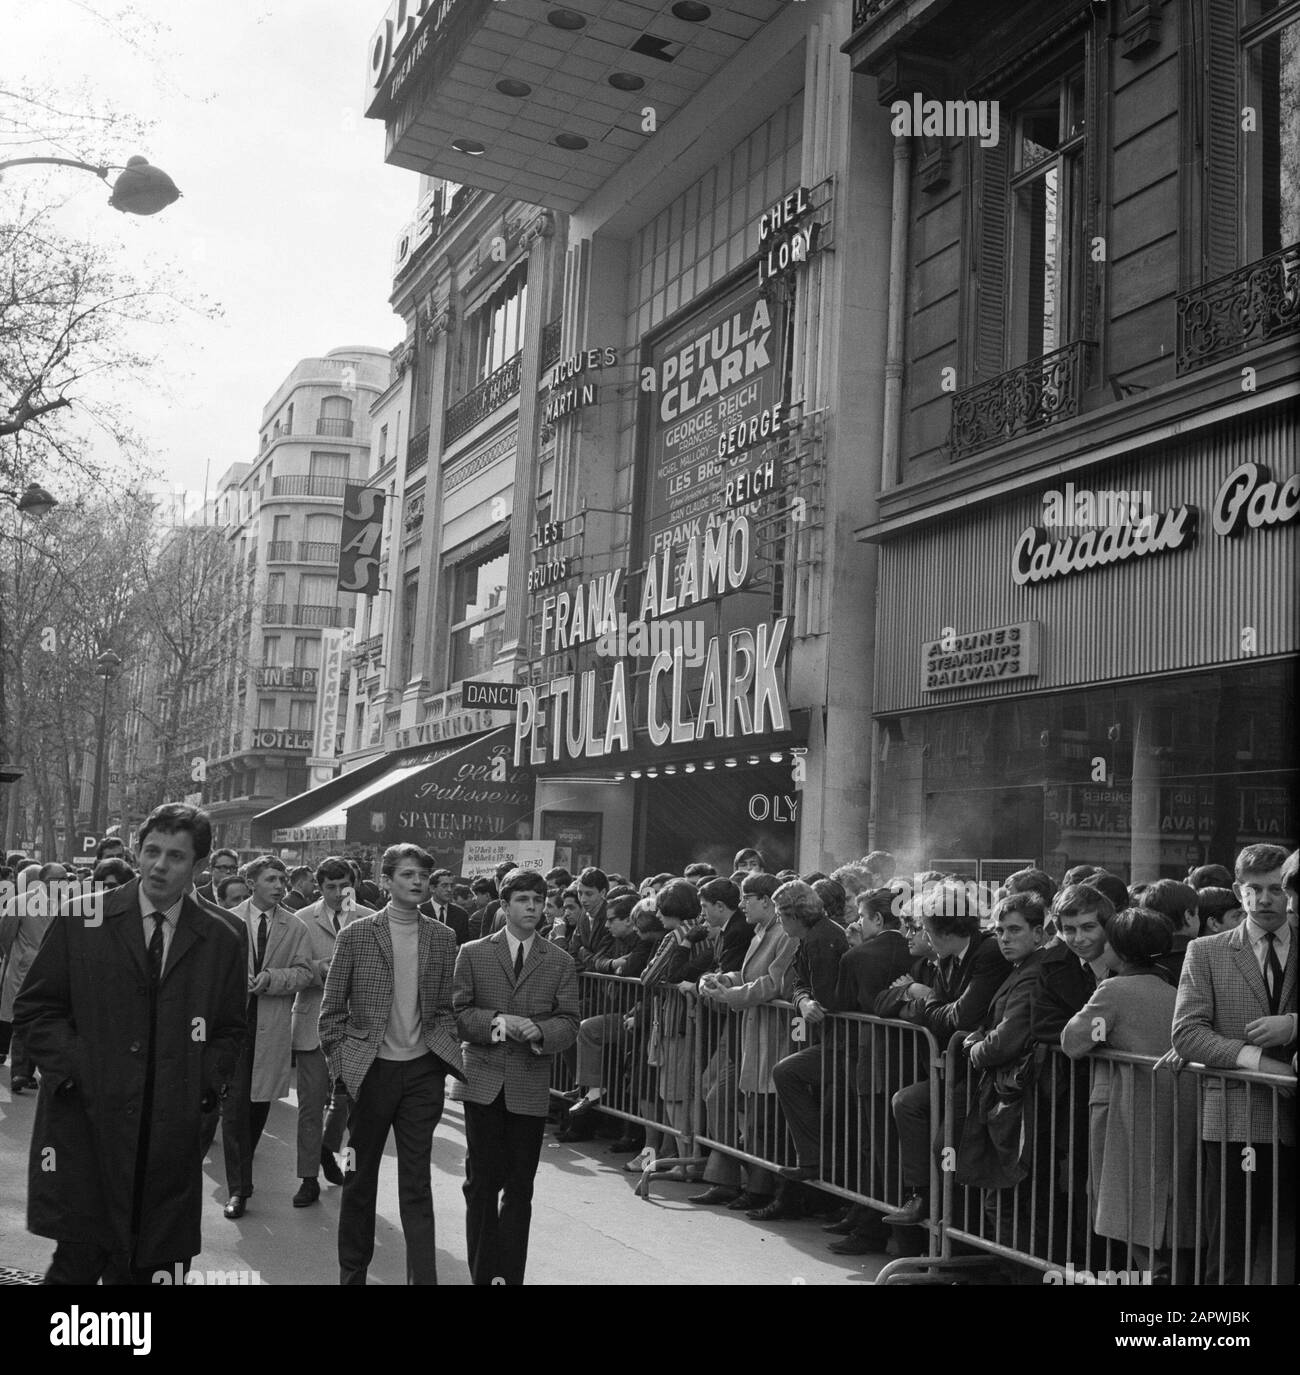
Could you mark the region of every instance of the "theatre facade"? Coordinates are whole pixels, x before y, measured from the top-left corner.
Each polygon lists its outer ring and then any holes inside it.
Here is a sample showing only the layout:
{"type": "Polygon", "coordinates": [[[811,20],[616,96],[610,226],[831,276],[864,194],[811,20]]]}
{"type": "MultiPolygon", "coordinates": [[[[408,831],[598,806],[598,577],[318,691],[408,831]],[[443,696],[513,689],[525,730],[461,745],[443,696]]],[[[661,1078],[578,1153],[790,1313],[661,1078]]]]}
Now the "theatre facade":
{"type": "Polygon", "coordinates": [[[575,5],[520,14],[500,5],[435,7],[379,31],[372,52],[370,116],[386,121],[390,163],[547,208],[563,258],[562,292],[535,414],[520,414],[505,611],[507,633],[486,676],[518,688],[509,729],[512,765],[535,778],[532,835],[564,854],[636,875],[707,859],[726,871],[736,850],[753,844],[777,864],[824,868],[868,849],[870,657],[876,552],[851,537],[879,484],[882,389],[891,148],[887,114],[838,51],[853,26],[849,0],[731,0],[726,4],[575,5]]]}

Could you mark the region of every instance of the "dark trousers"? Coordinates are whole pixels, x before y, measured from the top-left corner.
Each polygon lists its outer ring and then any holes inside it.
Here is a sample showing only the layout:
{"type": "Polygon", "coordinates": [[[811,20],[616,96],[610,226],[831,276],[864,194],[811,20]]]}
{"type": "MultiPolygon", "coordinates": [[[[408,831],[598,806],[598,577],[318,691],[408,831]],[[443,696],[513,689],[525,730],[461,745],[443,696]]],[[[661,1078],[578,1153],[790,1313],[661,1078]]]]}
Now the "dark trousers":
{"type": "Polygon", "coordinates": [[[322,1147],[331,1154],[337,1156],[341,1148],[344,1131],[347,1126],[352,1106],[348,1093],[340,1084],[336,1084],[331,1093],[323,1130],[322,1147]]]}
{"type": "Polygon", "coordinates": [[[256,1047],[257,997],[250,997],[248,1004],[248,1040],[239,1060],[228,1094],[221,1107],[222,1136],[227,1185],[230,1194],[249,1198],[253,1192],[253,1156],[269,1115],[270,1103],[250,1101],[252,1070],[256,1047]]]}
{"type": "MultiPolygon", "coordinates": [[[[931,1086],[928,1079],[919,1081],[895,1093],[891,1102],[899,1139],[899,1152],[903,1187],[907,1190],[928,1190],[930,1184],[932,1150],[938,1150],[942,1143],[943,1120],[941,1116],[933,1121],[931,1117],[931,1086]]],[[[954,1107],[959,1119],[965,1112],[965,1086],[963,1082],[954,1088],[954,1107]]]]}
{"type": "Polygon", "coordinates": [[[35,1078],[36,1064],[26,1050],[24,1036],[15,1030],[12,1034],[9,1050],[11,1073],[11,1083],[14,1078],[35,1078]]]}
{"type": "Polygon", "coordinates": [[[1212,1285],[1240,1285],[1252,1283],[1246,1261],[1249,1246],[1251,1267],[1262,1253],[1266,1267],[1271,1265],[1271,1227],[1274,1211],[1274,1175],[1277,1171],[1277,1210],[1283,1241],[1278,1263],[1284,1274],[1289,1264],[1285,1254],[1286,1220],[1294,1214],[1296,1148],[1284,1146],[1276,1148],[1262,1145],[1255,1146],[1255,1170],[1249,1173],[1241,1167],[1244,1143],[1205,1142],[1204,1177],[1207,1241],[1204,1283],[1212,1285]],[[1247,1179],[1250,1183],[1250,1200],[1247,1206],[1247,1179]],[[1261,1237],[1260,1228],[1269,1223],[1261,1237]],[[1220,1246],[1224,1253],[1220,1264],[1220,1246]]]}
{"type": "Polygon", "coordinates": [[[151,1285],[155,1274],[162,1271],[173,1277],[178,1264],[184,1274],[188,1274],[192,1258],[178,1258],[172,1261],[163,1261],[149,1267],[132,1267],[125,1258],[116,1255],[94,1242],[60,1240],[57,1245],[49,1268],[43,1280],[44,1285],[95,1285],[102,1280],[105,1285],[151,1285]]]}
{"type": "Polygon", "coordinates": [[[820,1163],[823,1117],[822,1071],[823,1053],[820,1045],[806,1048],[782,1059],[774,1068],[772,1077],[785,1119],[786,1125],[795,1147],[798,1163],[801,1167],[819,1169],[820,1163]]]}
{"type": "Polygon", "coordinates": [[[522,1284],[526,1263],[534,1180],[547,1119],[513,1113],[506,1108],[504,1088],[491,1105],[464,1103],[467,1146],[465,1194],[468,1262],[474,1285],[522,1284]]]}
{"type": "Polygon", "coordinates": [[[344,1185],[339,1219],[338,1248],[341,1285],[364,1285],[374,1249],[376,1202],[379,1172],[391,1127],[397,1148],[399,1213],[407,1250],[407,1283],[428,1286],[437,1283],[435,1229],[430,1177],[432,1137],[443,1110],[446,1067],[432,1052],[410,1062],[375,1059],[364,1079],[350,1119],[350,1147],[355,1153],[355,1171],[344,1185]]]}

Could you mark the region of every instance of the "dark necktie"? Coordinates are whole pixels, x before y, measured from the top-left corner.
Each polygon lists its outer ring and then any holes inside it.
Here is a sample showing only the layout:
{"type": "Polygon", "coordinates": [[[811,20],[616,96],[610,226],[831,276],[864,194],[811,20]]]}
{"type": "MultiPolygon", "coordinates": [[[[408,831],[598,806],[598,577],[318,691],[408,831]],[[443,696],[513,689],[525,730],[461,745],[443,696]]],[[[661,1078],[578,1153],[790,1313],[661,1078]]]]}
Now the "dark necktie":
{"type": "Polygon", "coordinates": [[[1283,973],[1276,949],[1276,933],[1270,931],[1264,935],[1268,945],[1265,965],[1270,1014],[1277,1015],[1279,1010],[1283,980],[1283,973]]]}
{"type": "Polygon", "coordinates": [[[259,918],[257,937],[255,965],[255,972],[260,974],[265,956],[267,943],[268,931],[267,915],[264,911],[259,918]]]}
{"type": "Polygon", "coordinates": [[[1084,987],[1090,992],[1095,991],[1097,984],[1097,980],[1095,972],[1089,963],[1081,963],[1084,987]]]}
{"type": "Polygon", "coordinates": [[[148,945],[148,953],[151,983],[156,984],[160,981],[164,962],[164,934],[163,930],[164,914],[156,910],[152,914],[154,926],[148,945]]]}
{"type": "Polygon", "coordinates": [[[339,914],[336,912],[332,912],[331,917],[334,933],[336,937],[340,929],[339,922],[339,914]]]}
{"type": "Polygon", "coordinates": [[[524,965],[524,949],[523,944],[521,941],[517,948],[514,964],[514,977],[516,984],[522,973],[524,965]]]}

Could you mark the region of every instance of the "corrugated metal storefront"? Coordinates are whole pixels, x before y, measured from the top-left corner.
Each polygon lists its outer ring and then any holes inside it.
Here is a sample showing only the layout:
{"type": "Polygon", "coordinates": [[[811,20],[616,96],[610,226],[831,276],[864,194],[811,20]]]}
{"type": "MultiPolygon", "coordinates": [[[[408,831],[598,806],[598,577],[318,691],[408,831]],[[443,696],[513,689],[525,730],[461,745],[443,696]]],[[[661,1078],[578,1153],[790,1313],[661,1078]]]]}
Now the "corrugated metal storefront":
{"type": "Polygon", "coordinates": [[[1197,507],[1197,529],[1186,546],[1020,586],[1012,578],[1013,557],[1023,530],[1044,524],[1044,493],[1066,491],[1063,481],[1035,482],[1016,497],[927,525],[881,543],[875,696],[877,716],[975,700],[1244,662],[1296,652],[1297,525],[1246,528],[1233,537],[1215,533],[1213,517],[1216,495],[1230,473],[1243,462],[1261,463],[1278,483],[1296,472],[1297,433],[1294,415],[1270,411],[1233,420],[1208,432],[1164,443],[1071,478],[1078,490],[1148,493],[1155,513],[1186,504],[1197,507]],[[1038,623],[1039,667],[1038,676],[923,691],[921,645],[953,632],[957,635],[1020,622],[1038,623]]]}

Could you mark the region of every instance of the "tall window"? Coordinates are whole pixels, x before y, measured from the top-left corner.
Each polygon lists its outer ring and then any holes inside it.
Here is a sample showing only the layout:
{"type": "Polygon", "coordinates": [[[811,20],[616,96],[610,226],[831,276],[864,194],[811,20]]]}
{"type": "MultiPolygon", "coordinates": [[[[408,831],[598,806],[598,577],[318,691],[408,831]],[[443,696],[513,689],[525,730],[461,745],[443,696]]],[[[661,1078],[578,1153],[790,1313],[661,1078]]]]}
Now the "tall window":
{"type": "Polygon", "coordinates": [[[262,661],[264,665],[275,666],[279,665],[280,636],[268,635],[263,637],[262,661]]]}
{"type": "Polygon", "coordinates": [[[527,264],[525,260],[513,268],[484,302],[471,313],[467,320],[467,341],[469,349],[469,386],[474,386],[514,356],[521,349],[527,293],[527,264]]]}
{"type": "Polygon", "coordinates": [[[316,636],[297,636],[294,641],[293,658],[295,668],[319,668],[321,659],[320,638],[316,636]]]}
{"type": "Polygon", "coordinates": [[[1241,201],[1246,216],[1244,258],[1249,263],[1300,241],[1300,4],[1279,4],[1274,0],[1243,0],[1244,107],[1253,113],[1254,129],[1247,128],[1243,110],[1241,139],[1243,183],[1241,201]]]}
{"type": "Polygon", "coordinates": [[[276,727],[276,699],[269,697],[258,698],[257,711],[257,724],[259,729],[271,729],[276,727]]]}
{"type": "Polygon", "coordinates": [[[450,678],[453,683],[491,669],[504,639],[505,621],[505,602],[508,574],[508,550],[474,561],[467,561],[454,570],[451,613],[451,655],[450,678]]]}
{"type": "Polygon", "coordinates": [[[1010,184],[1011,246],[1009,269],[1008,365],[1015,366],[1059,349],[1076,337],[1082,262],[1082,178],[1084,139],[1084,77],[1081,62],[1057,77],[1020,104],[1014,115],[1014,142],[1010,184]]]}
{"type": "Polygon", "coordinates": [[[293,699],[290,704],[290,729],[306,731],[312,728],[313,722],[314,702],[309,699],[293,699]]]}
{"type": "Polygon", "coordinates": [[[349,437],[353,434],[352,403],[349,398],[335,395],[323,397],[317,425],[317,433],[337,437],[349,437]]]}
{"type": "Polygon", "coordinates": [[[314,574],[305,574],[300,577],[299,588],[299,604],[310,606],[333,606],[336,600],[337,584],[337,577],[314,574]]]}

